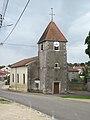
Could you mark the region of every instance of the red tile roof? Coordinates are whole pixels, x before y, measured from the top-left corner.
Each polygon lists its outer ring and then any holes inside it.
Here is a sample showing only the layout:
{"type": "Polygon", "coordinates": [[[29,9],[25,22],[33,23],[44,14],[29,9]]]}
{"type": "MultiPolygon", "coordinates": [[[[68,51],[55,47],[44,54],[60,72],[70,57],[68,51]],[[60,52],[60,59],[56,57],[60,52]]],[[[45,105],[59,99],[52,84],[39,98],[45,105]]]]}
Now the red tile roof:
{"type": "Polygon", "coordinates": [[[80,71],[71,67],[69,67],[68,70],[70,72],[78,72],[80,71]]]}
{"type": "Polygon", "coordinates": [[[28,58],[15,63],[9,66],[12,68],[17,67],[21,67],[27,65],[29,63],[38,59],[37,55],[36,57],[28,58]]]}
{"type": "Polygon", "coordinates": [[[45,30],[43,34],[38,42],[39,45],[42,41],[43,42],[49,40],[49,41],[52,40],[60,41],[67,42],[67,40],[57,26],[53,21],[51,21],[45,30]]]}
{"type": "Polygon", "coordinates": [[[3,70],[5,71],[1,70],[0,71],[0,75],[3,75],[10,74],[10,72],[3,70]]]}
{"type": "Polygon", "coordinates": [[[86,67],[84,66],[74,66],[73,69],[77,69],[78,70],[86,67]]]}

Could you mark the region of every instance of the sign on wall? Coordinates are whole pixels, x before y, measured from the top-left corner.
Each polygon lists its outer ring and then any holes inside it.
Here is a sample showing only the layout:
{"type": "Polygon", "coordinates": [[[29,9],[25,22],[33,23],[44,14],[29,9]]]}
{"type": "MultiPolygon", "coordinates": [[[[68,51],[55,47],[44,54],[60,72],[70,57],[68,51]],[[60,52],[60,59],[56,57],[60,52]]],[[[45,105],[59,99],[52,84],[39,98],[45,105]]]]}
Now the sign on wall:
{"type": "Polygon", "coordinates": [[[54,42],[54,46],[56,47],[59,47],[59,42],[54,42]]]}

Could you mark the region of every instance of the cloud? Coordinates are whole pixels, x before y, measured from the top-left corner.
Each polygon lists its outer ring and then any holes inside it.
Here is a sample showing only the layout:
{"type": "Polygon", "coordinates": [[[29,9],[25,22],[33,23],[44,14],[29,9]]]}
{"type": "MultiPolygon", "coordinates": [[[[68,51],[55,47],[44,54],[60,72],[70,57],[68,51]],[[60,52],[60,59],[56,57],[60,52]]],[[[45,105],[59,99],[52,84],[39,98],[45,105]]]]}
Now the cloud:
{"type": "Polygon", "coordinates": [[[80,16],[74,20],[71,24],[71,25],[68,29],[67,35],[69,40],[68,47],[68,61],[73,62],[80,62],[89,61],[89,59],[87,55],[85,54],[85,50],[86,46],[84,45],[85,39],[90,29],[90,12],[88,12],[86,13],[81,16],[80,16]]]}
{"type": "MultiPolygon", "coordinates": [[[[54,20],[57,25],[66,37],[68,40],[68,62],[78,62],[82,61],[84,62],[88,60],[88,56],[85,55],[84,50],[85,49],[84,42],[85,38],[87,35],[90,28],[90,4],[90,0],[85,1],[79,0],[74,1],[70,0],[69,1],[63,0],[57,0],[57,2],[54,0],[49,0],[41,1],[43,0],[39,0],[37,1],[31,1],[25,12],[22,17],[14,31],[6,42],[6,43],[21,44],[26,44],[34,46],[37,46],[37,42],[41,36],[46,27],[50,21],[50,17],[49,15],[51,11],[50,10],[51,6],[52,8],[53,6],[55,15],[54,20]]],[[[21,46],[23,47],[14,46],[10,46],[5,44],[4,46],[0,47],[0,64],[9,64],[24,58],[30,57],[38,54],[37,49],[37,47],[29,47],[21,46]]],[[[25,0],[22,0],[22,2],[18,0],[14,0],[16,1],[10,1],[9,4],[6,14],[4,24],[5,25],[13,23],[13,26],[21,13],[24,6],[25,6],[26,2],[25,0]]],[[[0,42],[5,39],[8,34],[12,28],[14,26],[10,27],[2,28],[0,32],[0,42]]],[[[0,4],[1,3],[4,0],[0,0],[0,4]]],[[[2,4],[1,4],[0,5],[0,9],[2,6],[2,4]]]]}
{"type": "Polygon", "coordinates": [[[73,63],[77,63],[84,62],[87,61],[85,62],[89,61],[89,57],[85,54],[85,48],[87,47],[82,44],[79,44],[78,42],[78,44],[70,46],[67,47],[67,52],[68,60],[69,64],[70,62],[73,63]]]}
{"type": "Polygon", "coordinates": [[[85,36],[83,35],[87,34],[88,30],[89,32],[90,26],[90,12],[87,13],[82,16],[81,16],[74,21],[73,22],[70,27],[68,31],[68,33],[73,35],[74,36],[80,36],[78,35],[85,36]]]}

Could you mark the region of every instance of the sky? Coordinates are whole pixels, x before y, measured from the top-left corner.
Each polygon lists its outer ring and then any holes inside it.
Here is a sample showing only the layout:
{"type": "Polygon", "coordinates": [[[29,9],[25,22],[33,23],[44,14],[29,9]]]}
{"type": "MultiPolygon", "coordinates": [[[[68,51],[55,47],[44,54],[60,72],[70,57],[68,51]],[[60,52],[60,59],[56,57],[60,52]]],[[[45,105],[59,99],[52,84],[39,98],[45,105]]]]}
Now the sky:
{"type": "MultiPolygon", "coordinates": [[[[90,60],[88,56],[88,55],[85,54],[85,48],[87,48],[88,47],[84,44],[86,36],[87,36],[90,29],[90,0],[31,0],[22,17],[11,35],[3,45],[0,45],[0,65],[8,65],[24,59],[32,57],[38,55],[38,47],[37,43],[45,29],[51,20],[51,15],[50,17],[51,9],[52,7],[55,15],[54,17],[54,21],[58,27],[62,32],[67,39],[68,40],[67,47],[67,62],[70,63],[79,63],[86,62],[90,60]],[[9,45],[12,44],[19,44],[22,46],[16,45],[9,45]]],[[[15,24],[21,13],[27,1],[28,0],[9,0],[9,2],[5,16],[2,27],[0,30],[0,43],[3,42],[10,32],[15,24]],[[11,25],[9,24],[13,24],[12,26],[8,26],[6,25],[11,25]]],[[[3,6],[3,2],[6,0],[0,0],[0,14],[2,14],[3,6]]]]}

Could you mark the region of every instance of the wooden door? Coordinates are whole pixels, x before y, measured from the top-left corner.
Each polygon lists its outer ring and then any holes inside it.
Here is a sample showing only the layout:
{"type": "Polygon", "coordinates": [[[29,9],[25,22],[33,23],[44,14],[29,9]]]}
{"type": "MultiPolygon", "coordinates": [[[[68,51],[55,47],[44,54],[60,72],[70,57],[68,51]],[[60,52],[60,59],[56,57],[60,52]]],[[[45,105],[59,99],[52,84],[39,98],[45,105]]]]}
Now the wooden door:
{"type": "Polygon", "coordinates": [[[57,83],[54,83],[54,94],[59,94],[59,82],[55,82],[57,83]]]}

